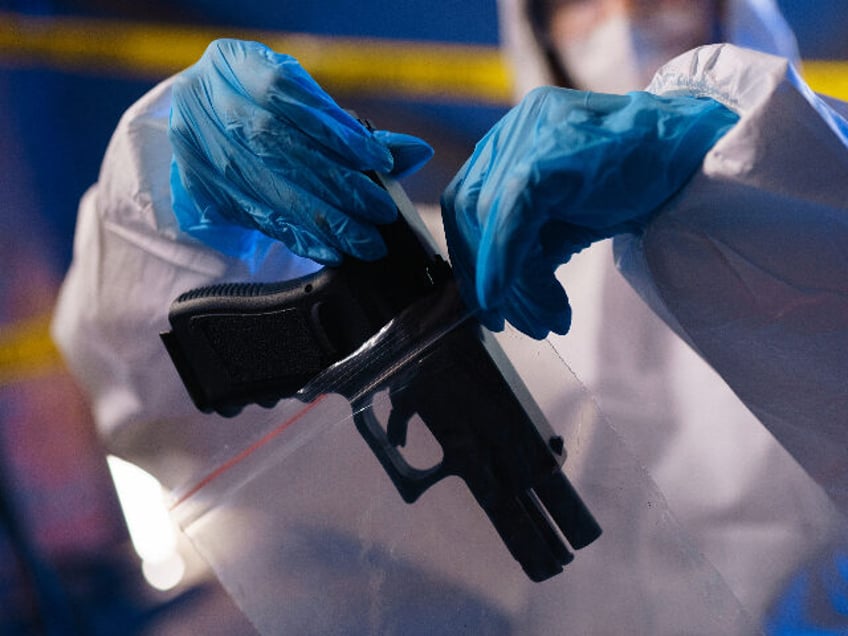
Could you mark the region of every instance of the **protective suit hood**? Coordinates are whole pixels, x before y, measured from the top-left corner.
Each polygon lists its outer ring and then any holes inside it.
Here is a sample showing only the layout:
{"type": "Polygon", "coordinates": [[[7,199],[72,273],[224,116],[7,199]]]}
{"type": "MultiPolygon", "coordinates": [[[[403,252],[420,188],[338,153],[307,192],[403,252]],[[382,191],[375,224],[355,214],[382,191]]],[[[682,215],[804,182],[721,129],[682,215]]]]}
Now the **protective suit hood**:
{"type": "MultiPolygon", "coordinates": [[[[774,0],[725,0],[725,18],[721,26],[721,38],[730,43],[787,58],[797,65],[800,61],[797,43],[793,33],[774,0]]],[[[502,46],[508,63],[513,70],[513,95],[516,103],[530,90],[538,86],[555,84],[552,72],[530,24],[527,10],[528,0],[498,0],[502,46]]]]}

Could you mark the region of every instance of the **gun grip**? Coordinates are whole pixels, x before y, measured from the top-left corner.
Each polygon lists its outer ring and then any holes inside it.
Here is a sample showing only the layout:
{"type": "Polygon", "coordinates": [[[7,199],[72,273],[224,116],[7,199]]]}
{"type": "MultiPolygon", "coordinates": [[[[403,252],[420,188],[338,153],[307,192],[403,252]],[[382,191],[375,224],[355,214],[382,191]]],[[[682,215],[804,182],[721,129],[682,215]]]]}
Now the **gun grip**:
{"type": "Polygon", "coordinates": [[[222,284],[194,290],[182,295],[172,304],[169,316],[171,331],[160,335],[196,407],[205,412],[215,411],[228,416],[237,414],[244,405],[252,403],[271,406],[280,399],[290,397],[330,365],[353,351],[385,322],[384,315],[373,315],[377,303],[365,303],[347,268],[325,268],[313,274],[292,281],[277,283],[222,284]]]}

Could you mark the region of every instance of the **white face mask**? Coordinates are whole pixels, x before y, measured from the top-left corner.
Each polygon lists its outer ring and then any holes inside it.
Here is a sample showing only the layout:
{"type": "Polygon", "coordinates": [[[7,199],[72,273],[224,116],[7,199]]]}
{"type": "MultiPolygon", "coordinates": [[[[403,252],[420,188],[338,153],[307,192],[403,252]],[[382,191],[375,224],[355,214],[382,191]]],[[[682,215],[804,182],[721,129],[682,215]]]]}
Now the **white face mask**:
{"type": "Polygon", "coordinates": [[[708,32],[697,14],[683,10],[657,12],[648,19],[635,20],[624,14],[618,14],[607,19],[583,36],[570,38],[555,44],[560,61],[577,88],[599,92],[622,93],[645,88],[657,70],[671,59],[697,45],[704,43],[704,34],[708,32]]]}

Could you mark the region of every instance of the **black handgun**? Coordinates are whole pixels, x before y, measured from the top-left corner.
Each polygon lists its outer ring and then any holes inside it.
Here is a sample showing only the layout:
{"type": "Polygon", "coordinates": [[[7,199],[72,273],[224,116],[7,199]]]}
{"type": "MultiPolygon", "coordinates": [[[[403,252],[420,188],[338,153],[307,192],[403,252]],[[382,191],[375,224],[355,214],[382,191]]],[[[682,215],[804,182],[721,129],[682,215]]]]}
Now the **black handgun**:
{"type": "Polygon", "coordinates": [[[326,267],[309,276],[279,284],[241,283],[216,285],[187,292],[172,303],[169,315],[171,330],[161,337],[194,403],[201,411],[233,416],[251,402],[270,407],[283,398],[295,397],[307,403],[327,392],[341,393],[351,402],[355,425],[406,502],[412,503],[431,486],[450,474],[462,478],[511,553],[532,581],[543,581],[557,574],[574,558],[564,540],[577,550],[594,541],[602,531],[560,468],[566,456],[563,441],[553,431],[497,342],[469,313],[461,301],[450,266],[438,253],[428,232],[398,183],[375,175],[374,179],[388,190],[399,210],[398,220],[380,229],[389,251],[386,257],[373,263],[347,258],[339,268],[326,267]],[[408,422],[417,414],[441,446],[442,460],[430,469],[415,468],[406,461],[398,448],[405,445],[408,422]],[[384,427],[370,407],[375,393],[388,390],[392,410],[384,427]],[[449,325],[431,334],[434,324],[449,325]]]}

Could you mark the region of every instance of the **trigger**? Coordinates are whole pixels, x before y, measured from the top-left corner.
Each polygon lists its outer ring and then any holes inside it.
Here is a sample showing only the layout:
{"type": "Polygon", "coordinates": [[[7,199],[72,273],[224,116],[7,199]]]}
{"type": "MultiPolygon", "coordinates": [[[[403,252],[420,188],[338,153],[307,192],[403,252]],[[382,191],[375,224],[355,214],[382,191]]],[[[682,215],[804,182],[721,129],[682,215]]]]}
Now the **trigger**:
{"type": "Polygon", "coordinates": [[[405,446],[407,438],[408,424],[414,412],[407,413],[406,410],[393,409],[389,416],[386,428],[387,436],[390,443],[396,447],[401,446],[405,446]]]}
{"type": "Polygon", "coordinates": [[[392,408],[386,426],[387,439],[394,447],[403,447],[406,443],[409,423],[417,411],[414,405],[416,392],[407,390],[409,386],[405,384],[390,387],[390,397],[392,408]]]}

